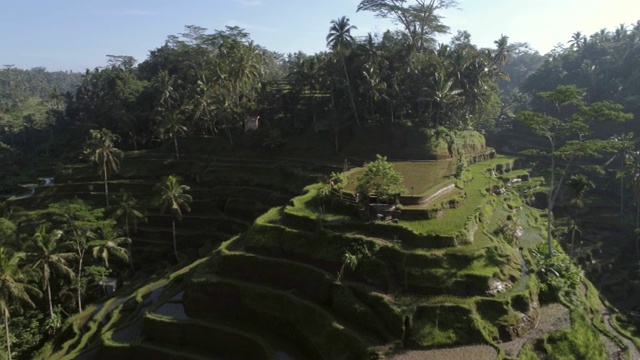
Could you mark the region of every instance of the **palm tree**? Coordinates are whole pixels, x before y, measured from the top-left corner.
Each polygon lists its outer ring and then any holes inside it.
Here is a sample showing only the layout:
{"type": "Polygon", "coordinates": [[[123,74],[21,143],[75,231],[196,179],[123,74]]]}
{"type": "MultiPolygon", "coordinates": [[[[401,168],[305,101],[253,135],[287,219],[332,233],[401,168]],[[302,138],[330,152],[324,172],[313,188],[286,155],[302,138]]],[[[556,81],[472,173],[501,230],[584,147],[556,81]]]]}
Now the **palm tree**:
{"type": "Polygon", "coordinates": [[[344,16],[336,20],[332,20],[328,35],[326,36],[327,45],[334,53],[340,56],[344,71],[347,88],[354,114],[355,119],[358,126],[360,125],[356,108],[351,88],[350,80],[347,69],[345,60],[346,52],[352,45],[355,41],[353,36],[351,35],[351,31],[357,29],[357,26],[350,25],[349,18],[344,16]]]}
{"type": "Polygon", "coordinates": [[[176,97],[176,94],[174,88],[175,76],[170,76],[166,70],[162,70],[154,77],[153,81],[153,85],[156,91],[160,95],[156,103],[156,110],[166,111],[172,108],[176,97]]]}
{"type": "Polygon", "coordinates": [[[170,175],[156,186],[160,194],[156,202],[160,208],[162,215],[169,209],[172,215],[172,226],[174,253],[178,261],[179,261],[176,238],[175,223],[176,219],[181,220],[183,215],[183,211],[190,212],[190,208],[189,204],[193,201],[191,195],[185,193],[190,190],[190,187],[180,184],[181,179],[175,175],[170,175]]]}
{"type": "Polygon", "coordinates": [[[578,51],[582,49],[587,40],[585,36],[579,31],[577,31],[577,32],[573,34],[571,39],[568,43],[570,44],[569,49],[574,49],[578,51]]]}
{"type": "Polygon", "coordinates": [[[508,41],[509,37],[505,35],[501,35],[501,37],[493,43],[496,45],[496,51],[493,57],[493,63],[499,66],[506,66],[508,62],[509,49],[508,45],[508,41]]]}
{"type": "Polygon", "coordinates": [[[239,122],[244,114],[242,110],[241,101],[251,101],[254,90],[261,73],[262,57],[262,49],[251,41],[247,43],[237,40],[227,40],[222,43],[219,49],[221,55],[216,65],[217,77],[219,85],[218,108],[226,113],[221,116],[229,142],[233,143],[231,132],[231,128],[226,119],[228,118],[235,119],[239,122]]]}
{"type": "Polygon", "coordinates": [[[462,90],[454,88],[453,79],[446,79],[444,74],[440,72],[435,74],[434,78],[430,82],[431,87],[428,89],[434,103],[436,104],[437,108],[435,112],[435,117],[436,121],[435,126],[437,129],[441,124],[441,120],[445,119],[449,116],[448,112],[453,104],[461,100],[461,96],[462,90]]]}
{"type": "Polygon", "coordinates": [[[214,92],[214,85],[210,79],[203,73],[198,75],[198,80],[196,83],[194,94],[194,99],[192,100],[192,104],[194,111],[194,120],[202,119],[203,121],[204,128],[209,130],[212,137],[216,131],[215,122],[213,116],[214,104],[213,106],[214,92]]]}
{"type": "Polygon", "coordinates": [[[26,277],[20,266],[26,256],[23,252],[12,253],[6,248],[0,246],[0,310],[2,313],[5,328],[7,348],[8,359],[12,360],[9,322],[10,314],[9,309],[12,307],[22,310],[21,305],[24,303],[34,308],[35,306],[30,296],[42,296],[39,290],[26,282],[26,277]]]}
{"type": "MultiPolygon", "coordinates": [[[[138,221],[146,222],[147,220],[145,215],[146,211],[130,193],[123,189],[121,189],[119,196],[115,197],[116,203],[113,207],[111,216],[114,220],[124,222],[125,236],[131,240],[130,231],[130,225],[133,225],[134,232],[137,231],[137,225],[138,221]]],[[[133,261],[130,242],[128,244],[128,249],[130,257],[130,264],[133,269],[133,261]]]]}
{"type": "Polygon", "coordinates": [[[101,228],[99,232],[98,239],[93,240],[88,243],[87,246],[92,249],[93,258],[101,259],[106,269],[109,268],[109,259],[111,255],[115,256],[123,261],[128,262],[130,258],[128,250],[121,247],[121,243],[129,243],[131,242],[129,238],[120,236],[119,230],[115,227],[115,220],[107,220],[101,224],[101,228]]]}
{"type": "Polygon", "coordinates": [[[115,142],[120,140],[119,136],[110,132],[109,130],[103,128],[102,130],[90,130],[91,138],[87,144],[85,152],[97,166],[98,173],[103,176],[104,180],[106,205],[109,206],[108,179],[109,175],[119,171],[120,165],[119,159],[123,157],[123,152],[115,147],[115,142]]]}
{"type": "Polygon", "coordinates": [[[55,229],[49,232],[46,225],[40,225],[37,229],[28,246],[29,254],[34,257],[32,266],[39,269],[42,275],[42,288],[46,291],[50,315],[52,320],[54,317],[52,295],[51,294],[51,278],[53,274],[58,274],[73,280],[75,274],[68,264],[68,260],[72,259],[76,255],[72,252],[67,250],[73,245],[69,242],[62,241],[63,237],[63,231],[55,229]]]}
{"type": "Polygon", "coordinates": [[[177,137],[187,132],[187,128],[182,123],[181,118],[176,110],[170,110],[163,115],[162,121],[158,129],[159,136],[164,139],[169,138],[173,138],[176,160],[180,160],[178,146],[177,137]]]}
{"type": "Polygon", "coordinates": [[[179,160],[179,156],[177,136],[185,133],[188,129],[182,124],[182,120],[175,105],[177,98],[176,92],[174,88],[175,80],[175,76],[169,75],[167,71],[160,71],[153,79],[154,87],[159,96],[156,100],[154,111],[156,113],[156,117],[160,122],[158,129],[158,135],[161,139],[172,138],[173,140],[177,160],[179,160]]]}

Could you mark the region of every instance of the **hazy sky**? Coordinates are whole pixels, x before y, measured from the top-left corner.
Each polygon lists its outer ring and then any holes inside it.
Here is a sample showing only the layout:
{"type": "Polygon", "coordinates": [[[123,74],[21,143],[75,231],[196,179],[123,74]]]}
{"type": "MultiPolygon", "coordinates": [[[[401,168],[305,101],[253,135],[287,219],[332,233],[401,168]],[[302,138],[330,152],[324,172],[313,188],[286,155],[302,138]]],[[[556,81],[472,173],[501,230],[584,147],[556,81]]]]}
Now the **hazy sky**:
{"type": "MultiPolygon", "coordinates": [[[[286,53],[301,50],[309,54],[325,50],[325,40],[330,21],[345,15],[359,28],[353,35],[364,35],[368,32],[380,32],[396,26],[387,20],[375,18],[372,13],[355,13],[359,0],[107,0],[0,0],[0,65],[11,64],[21,68],[43,66],[50,70],[73,70],[77,71],[106,65],[106,54],[134,56],[138,61],[143,61],[151,50],[163,45],[167,36],[183,32],[185,25],[197,25],[211,30],[223,29],[227,25],[235,25],[245,28],[255,42],[271,50],[286,53]]],[[[493,46],[493,42],[502,34],[509,36],[511,42],[527,42],[543,54],[559,43],[565,44],[576,30],[589,35],[603,28],[612,30],[620,24],[635,24],[640,18],[640,0],[516,0],[460,0],[460,9],[446,10],[444,22],[452,28],[452,33],[464,29],[471,33],[473,42],[481,46],[493,46]]],[[[449,42],[449,35],[440,40],[449,42]]]]}

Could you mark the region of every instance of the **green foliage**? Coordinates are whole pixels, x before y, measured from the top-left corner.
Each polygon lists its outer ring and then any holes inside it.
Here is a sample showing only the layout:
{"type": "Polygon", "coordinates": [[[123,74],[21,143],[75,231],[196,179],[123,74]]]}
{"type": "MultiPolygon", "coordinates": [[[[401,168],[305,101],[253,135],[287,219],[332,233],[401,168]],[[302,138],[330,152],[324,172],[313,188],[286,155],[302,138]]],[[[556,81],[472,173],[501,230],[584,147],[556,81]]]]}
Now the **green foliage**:
{"type": "Polygon", "coordinates": [[[622,121],[630,119],[633,115],[622,112],[621,107],[606,101],[588,104],[583,100],[584,90],[578,88],[574,85],[560,85],[553,91],[540,92],[538,96],[553,104],[547,112],[523,111],[516,118],[532,130],[534,134],[546,138],[549,142],[550,148],[547,152],[550,162],[550,177],[547,201],[547,244],[548,251],[552,251],[551,231],[553,218],[552,213],[556,198],[559,193],[566,175],[574,160],[581,157],[597,158],[610,147],[610,142],[591,138],[594,124],[598,122],[609,121],[622,121]],[[560,177],[556,181],[556,162],[562,160],[565,166],[559,173],[560,177]]]}
{"type": "Polygon", "coordinates": [[[430,348],[480,342],[484,340],[483,336],[476,326],[471,310],[463,306],[455,305],[432,305],[428,306],[419,306],[414,315],[412,327],[414,330],[411,335],[411,345],[421,348],[430,348]]]}
{"type": "Polygon", "coordinates": [[[365,164],[364,169],[364,173],[358,177],[356,189],[359,193],[376,196],[378,200],[385,199],[387,200],[407,192],[406,188],[402,185],[403,179],[402,175],[395,170],[392,164],[388,162],[386,157],[376,155],[376,160],[365,164]]]}
{"type": "Polygon", "coordinates": [[[371,251],[369,250],[366,242],[360,241],[357,241],[350,243],[347,249],[345,249],[341,259],[342,264],[339,271],[337,275],[337,282],[341,282],[345,269],[350,268],[353,272],[360,262],[366,261],[372,257],[372,251],[376,251],[375,248],[371,251]]]}
{"type": "Polygon", "coordinates": [[[557,248],[552,252],[553,256],[545,256],[544,253],[550,253],[546,248],[547,244],[541,244],[535,249],[531,250],[537,277],[540,283],[541,295],[545,300],[552,301],[556,301],[562,299],[566,301],[572,301],[576,297],[579,284],[584,276],[584,272],[572,262],[570,258],[556,244],[557,248]]]}
{"type": "Polygon", "coordinates": [[[15,239],[16,225],[8,219],[4,217],[0,217],[0,243],[4,246],[11,246],[15,239]]]}
{"type": "Polygon", "coordinates": [[[533,347],[531,344],[525,344],[518,355],[517,360],[539,360],[539,359],[538,355],[534,352],[533,347]]]}
{"type": "MultiPolygon", "coordinates": [[[[14,359],[30,359],[34,351],[38,349],[49,336],[51,327],[48,325],[49,321],[44,313],[38,310],[28,310],[23,315],[10,318],[9,326],[11,331],[10,337],[11,339],[11,351],[14,359]]],[[[3,325],[0,329],[0,339],[6,339],[6,330],[3,325]]],[[[0,351],[0,357],[6,356],[6,348],[0,351]]]]}
{"type": "Polygon", "coordinates": [[[550,334],[544,339],[544,347],[549,359],[558,360],[566,360],[579,358],[584,359],[606,359],[607,357],[604,346],[597,331],[591,325],[584,314],[578,314],[572,313],[572,325],[570,330],[557,331],[550,334]]]}
{"type": "Polygon", "coordinates": [[[181,184],[182,179],[178,176],[174,175],[170,175],[156,185],[158,196],[155,201],[155,202],[160,208],[161,213],[170,212],[172,216],[181,221],[183,215],[183,211],[189,212],[190,208],[189,204],[193,201],[192,196],[186,193],[190,190],[189,186],[181,184]]]}

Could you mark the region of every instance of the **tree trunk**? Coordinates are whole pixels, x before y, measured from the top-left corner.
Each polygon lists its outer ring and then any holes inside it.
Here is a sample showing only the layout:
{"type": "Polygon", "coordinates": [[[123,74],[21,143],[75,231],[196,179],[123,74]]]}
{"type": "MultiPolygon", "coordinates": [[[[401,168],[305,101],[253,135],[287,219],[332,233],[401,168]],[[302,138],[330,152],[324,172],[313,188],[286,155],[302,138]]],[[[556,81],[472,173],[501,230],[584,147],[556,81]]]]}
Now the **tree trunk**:
{"type": "Polygon", "coordinates": [[[550,258],[553,256],[552,239],[551,227],[552,227],[553,215],[552,211],[553,209],[553,194],[555,178],[555,159],[554,155],[555,149],[553,142],[552,141],[551,164],[551,181],[549,189],[548,197],[547,214],[547,240],[548,250],[547,257],[550,258]]]}
{"type": "Polygon", "coordinates": [[[11,350],[10,339],[10,335],[8,319],[9,317],[7,308],[5,308],[3,312],[4,321],[6,336],[7,348],[8,360],[12,360],[11,350]]]}
{"type": "Polygon", "coordinates": [[[178,262],[180,261],[177,250],[176,232],[175,227],[175,218],[172,222],[173,238],[173,242],[174,252],[176,259],[178,262]]]}
{"type": "Polygon", "coordinates": [[[624,223],[624,176],[622,175],[622,171],[624,167],[624,156],[622,160],[623,162],[620,171],[620,201],[621,201],[620,205],[620,209],[621,223],[624,223]]]}
{"type": "Polygon", "coordinates": [[[345,74],[345,75],[347,82],[347,88],[350,100],[353,110],[357,126],[359,127],[360,125],[354,100],[350,84],[350,82],[346,66],[346,63],[343,56],[342,61],[345,74]]]}
{"type": "Polygon", "coordinates": [[[313,123],[315,124],[317,123],[317,119],[316,102],[316,95],[314,92],[313,99],[313,123]]]}
{"type": "Polygon", "coordinates": [[[577,219],[574,218],[574,222],[572,225],[571,244],[570,255],[570,259],[573,260],[574,256],[574,245],[575,235],[577,223],[576,224],[577,219]]]}
{"type": "Polygon", "coordinates": [[[54,316],[52,303],[51,290],[50,282],[47,282],[47,294],[49,309],[50,313],[50,317],[53,321],[54,316]]]}
{"type": "Polygon", "coordinates": [[[127,243],[129,253],[129,257],[130,265],[131,269],[134,270],[133,259],[131,247],[131,243],[132,241],[130,237],[129,225],[128,221],[128,218],[125,214],[125,223],[126,235],[129,240],[128,245],[127,243]]]}
{"type": "Polygon", "coordinates": [[[78,273],[78,286],[77,291],[78,311],[82,313],[82,291],[81,287],[82,275],[82,270],[83,260],[81,255],[79,262],[78,273]]]}
{"type": "Polygon", "coordinates": [[[179,157],[178,145],[177,141],[177,137],[174,132],[173,136],[175,152],[176,156],[176,160],[180,160],[179,157]]]}
{"type": "Polygon", "coordinates": [[[106,206],[109,207],[109,200],[108,185],[108,181],[107,168],[106,161],[107,160],[103,161],[103,166],[104,180],[105,194],[106,202],[106,206]]]}

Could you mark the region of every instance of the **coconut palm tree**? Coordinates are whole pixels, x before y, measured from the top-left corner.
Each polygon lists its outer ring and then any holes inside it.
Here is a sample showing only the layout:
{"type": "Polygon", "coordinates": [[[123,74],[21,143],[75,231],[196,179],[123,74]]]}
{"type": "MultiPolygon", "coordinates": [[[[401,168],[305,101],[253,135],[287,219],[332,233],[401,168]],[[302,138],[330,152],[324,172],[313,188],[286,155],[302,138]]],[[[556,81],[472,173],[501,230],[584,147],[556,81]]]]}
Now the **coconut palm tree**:
{"type": "Polygon", "coordinates": [[[36,307],[31,296],[41,296],[40,291],[36,288],[28,283],[26,277],[21,268],[21,263],[26,257],[25,253],[20,252],[12,253],[8,248],[0,247],[0,310],[2,313],[5,329],[8,359],[12,360],[11,351],[10,330],[9,328],[10,308],[21,310],[21,305],[25,304],[33,308],[36,307]]]}
{"type": "Polygon", "coordinates": [[[353,110],[355,119],[358,126],[360,125],[356,108],[351,88],[350,80],[345,61],[346,53],[355,42],[354,38],[351,34],[351,31],[357,29],[357,27],[350,24],[348,18],[344,16],[336,20],[332,20],[328,35],[326,36],[327,45],[336,55],[340,57],[343,67],[347,89],[353,110]]]}
{"type": "Polygon", "coordinates": [[[509,51],[508,42],[509,37],[505,35],[501,35],[501,37],[493,43],[496,45],[496,50],[493,56],[493,63],[499,66],[506,66],[508,62],[509,51]]]}
{"type": "Polygon", "coordinates": [[[171,77],[166,70],[162,70],[154,77],[153,82],[153,86],[159,95],[159,99],[158,97],[155,108],[164,111],[168,110],[173,107],[174,103],[176,99],[176,94],[174,88],[175,76],[171,75],[171,77]]]}
{"type": "Polygon", "coordinates": [[[176,158],[176,160],[180,160],[179,153],[177,137],[186,133],[188,128],[182,124],[182,118],[176,109],[165,112],[161,120],[161,122],[158,128],[158,135],[163,139],[169,138],[173,139],[176,158]]]}
{"type": "Polygon", "coordinates": [[[448,79],[443,72],[440,72],[435,74],[434,78],[430,82],[430,87],[426,89],[429,93],[436,108],[434,112],[434,116],[436,120],[435,124],[435,128],[439,127],[445,119],[449,118],[449,113],[452,105],[462,100],[461,94],[463,90],[454,88],[453,79],[448,79]]]}
{"type": "MultiPolygon", "coordinates": [[[[130,227],[133,226],[134,232],[137,231],[137,225],[139,221],[146,222],[147,220],[145,213],[147,212],[143,207],[139,205],[137,199],[133,197],[130,193],[123,189],[121,189],[120,194],[115,199],[116,203],[112,208],[111,217],[117,221],[123,222],[126,238],[131,239],[130,232],[130,227]]],[[[133,269],[133,259],[131,251],[131,241],[128,244],[128,249],[130,257],[130,264],[133,269]]]]}
{"type": "Polygon", "coordinates": [[[568,43],[570,44],[569,48],[573,50],[580,51],[584,46],[587,40],[585,36],[579,31],[577,31],[572,35],[571,39],[568,43]]]}
{"type": "Polygon", "coordinates": [[[157,198],[156,202],[159,207],[162,214],[169,210],[172,216],[172,228],[174,252],[177,260],[179,261],[177,247],[175,225],[176,219],[181,220],[183,215],[183,211],[190,212],[190,207],[189,205],[193,200],[190,194],[185,193],[190,190],[190,187],[180,184],[181,179],[175,175],[170,175],[156,186],[160,196],[157,198]]]}
{"type": "Polygon", "coordinates": [[[108,220],[101,223],[101,227],[97,239],[90,241],[86,246],[92,249],[93,257],[102,261],[105,268],[109,268],[109,259],[112,255],[128,263],[130,258],[128,250],[122,247],[121,244],[126,243],[130,243],[130,239],[127,237],[123,237],[115,226],[115,220],[108,220]]]}
{"type": "Polygon", "coordinates": [[[155,117],[160,123],[157,129],[158,136],[162,139],[170,138],[173,140],[177,160],[179,160],[179,156],[177,136],[186,133],[187,129],[182,123],[182,118],[179,114],[176,105],[178,97],[174,87],[176,81],[174,75],[169,76],[168,72],[163,70],[156,75],[153,80],[153,86],[159,95],[156,100],[154,109],[155,117]]]}
{"type": "Polygon", "coordinates": [[[123,157],[123,152],[115,147],[115,142],[120,141],[120,137],[103,128],[102,130],[90,130],[91,139],[87,142],[85,152],[97,166],[98,173],[103,176],[104,181],[106,205],[109,206],[108,178],[110,174],[118,172],[120,168],[120,164],[119,159],[123,157]]]}
{"type": "Polygon", "coordinates": [[[54,318],[53,303],[51,292],[51,279],[54,274],[60,275],[72,279],[75,277],[75,273],[69,265],[68,261],[76,256],[72,250],[72,243],[64,240],[62,231],[57,229],[49,231],[46,225],[42,225],[37,228],[35,233],[31,239],[31,243],[27,245],[28,253],[33,258],[32,263],[32,267],[39,269],[41,273],[42,287],[46,292],[51,320],[54,318]]]}

